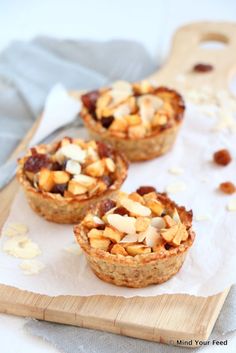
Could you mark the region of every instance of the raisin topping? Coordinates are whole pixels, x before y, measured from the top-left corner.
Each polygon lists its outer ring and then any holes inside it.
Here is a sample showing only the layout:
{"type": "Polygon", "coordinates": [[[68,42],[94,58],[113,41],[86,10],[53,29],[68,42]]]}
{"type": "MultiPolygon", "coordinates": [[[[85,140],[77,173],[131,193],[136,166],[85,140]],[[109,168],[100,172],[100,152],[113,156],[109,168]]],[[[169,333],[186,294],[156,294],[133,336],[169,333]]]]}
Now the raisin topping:
{"type": "Polygon", "coordinates": [[[34,156],[38,154],[38,153],[35,147],[33,147],[29,150],[31,151],[31,155],[34,156]]]}
{"type": "Polygon", "coordinates": [[[114,120],[114,117],[112,116],[108,116],[110,117],[102,117],[101,122],[102,126],[107,129],[107,127],[108,129],[114,120]]]}
{"type": "Polygon", "coordinates": [[[99,96],[99,91],[95,90],[81,96],[82,103],[83,103],[85,107],[89,110],[90,113],[95,111],[96,107],[96,103],[99,96]]]}
{"type": "Polygon", "coordinates": [[[121,216],[128,215],[129,215],[129,211],[124,207],[120,206],[122,207],[117,207],[114,211],[113,213],[116,214],[123,215],[121,216]]]}
{"type": "Polygon", "coordinates": [[[164,245],[164,246],[166,250],[169,250],[171,247],[171,245],[167,243],[164,245]]]}
{"type": "Polygon", "coordinates": [[[98,154],[100,158],[108,158],[110,157],[111,159],[113,156],[113,149],[108,145],[100,141],[97,142],[98,154]]]}
{"type": "Polygon", "coordinates": [[[230,163],[232,159],[230,154],[228,150],[227,149],[223,149],[214,153],[213,158],[215,163],[222,166],[226,166],[230,163]]]}
{"type": "Polygon", "coordinates": [[[50,192],[53,193],[57,193],[63,195],[65,190],[67,190],[68,184],[69,183],[65,183],[61,184],[56,184],[50,192]]]}
{"type": "Polygon", "coordinates": [[[102,176],[101,179],[106,185],[108,187],[112,185],[113,184],[113,180],[112,179],[109,175],[104,175],[106,176],[102,176]]]}
{"type": "Polygon", "coordinates": [[[38,172],[43,168],[51,169],[51,161],[49,157],[45,154],[41,154],[37,153],[37,154],[31,156],[27,158],[26,162],[24,164],[24,171],[25,171],[36,173],[38,172]]]}
{"type": "Polygon", "coordinates": [[[62,170],[62,168],[61,164],[60,164],[57,162],[53,162],[51,168],[51,170],[55,171],[62,170]]]}
{"type": "Polygon", "coordinates": [[[140,187],[136,190],[137,193],[142,196],[151,192],[157,192],[155,188],[151,186],[142,186],[140,187]]]}
{"type": "Polygon", "coordinates": [[[228,194],[232,194],[236,191],[236,187],[233,183],[228,181],[229,182],[224,182],[219,185],[219,188],[223,193],[228,194]]]}
{"type": "Polygon", "coordinates": [[[107,200],[103,200],[100,205],[100,217],[101,217],[110,210],[116,206],[116,202],[110,199],[105,199],[107,200]]]}
{"type": "Polygon", "coordinates": [[[213,70],[213,66],[209,64],[199,63],[200,64],[196,64],[193,68],[193,70],[194,72],[203,73],[209,72],[213,70]]]}

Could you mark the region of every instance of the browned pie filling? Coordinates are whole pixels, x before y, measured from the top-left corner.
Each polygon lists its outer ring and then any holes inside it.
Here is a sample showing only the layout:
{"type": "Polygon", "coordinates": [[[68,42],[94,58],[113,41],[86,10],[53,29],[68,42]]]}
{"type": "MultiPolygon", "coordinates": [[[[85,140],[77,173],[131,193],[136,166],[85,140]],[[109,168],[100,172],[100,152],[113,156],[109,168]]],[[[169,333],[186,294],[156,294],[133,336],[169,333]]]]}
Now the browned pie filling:
{"type": "Polygon", "coordinates": [[[18,162],[23,166],[23,172],[34,188],[41,191],[59,194],[65,197],[71,197],[79,195],[83,198],[90,197],[94,195],[98,195],[104,192],[112,186],[116,178],[116,154],[112,148],[102,142],[90,141],[86,141],[79,139],[73,139],[69,137],[65,137],[60,142],[50,145],[40,145],[30,149],[29,154],[18,162]]]}
{"type": "Polygon", "coordinates": [[[93,91],[86,94],[81,97],[83,105],[81,116],[84,117],[88,114],[97,122],[101,124],[101,127],[110,132],[114,136],[122,138],[138,139],[143,138],[172,127],[183,118],[184,104],[181,96],[176,91],[163,87],[156,88],[146,81],[138,83],[131,84],[125,81],[117,81],[109,88],[93,91]]]}
{"type": "Polygon", "coordinates": [[[141,187],[135,192],[128,194],[120,192],[118,197],[114,200],[110,199],[103,200],[98,206],[90,211],[83,220],[81,224],[87,235],[91,248],[100,249],[113,254],[128,256],[132,256],[157,252],[164,252],[180,246],[191,237],[192,211],[187,212],[183,207],[178,207],[175,203],[168,199],[166,195],[158,193],[153,187],[141,187]]]}

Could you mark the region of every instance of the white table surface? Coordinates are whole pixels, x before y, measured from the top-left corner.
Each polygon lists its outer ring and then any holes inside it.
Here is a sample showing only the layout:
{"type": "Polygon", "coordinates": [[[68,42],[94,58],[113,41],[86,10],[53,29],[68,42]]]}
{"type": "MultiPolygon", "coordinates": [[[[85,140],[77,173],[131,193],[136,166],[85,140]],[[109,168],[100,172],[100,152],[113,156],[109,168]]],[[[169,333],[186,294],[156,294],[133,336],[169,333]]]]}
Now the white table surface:
{"type": "MultiPolygon", "coordinates": [[[[177,27],[185,23],[200,20],[211,20],[236,21],[236,0],[200,0],[196,1],[180,0],[121,0],[117,1],[101,0],[51,0],[43,1],[21,0],[0,0],[0,21],[1,25],[0,50],[4,49],[11,40],[28,40],[37,35],[48,35],[60,38],[85,38],[97,40],[105,40],[115,38],[135,39],[143,43],[153,57],[157,58],[158,63],[162,61],[168,51],[172,34],[177,27]]],[[[58,351],[49,344],[41,339],[31,336],[22,329],[26,319],[0,314],[1,353],[39,353],[43,352],[54,353],[58,351]]],[[[221,352],[234,353],[236,348],[236,333],[228,335],[228,346],[208,346],[203,352],[221,352]]]]}

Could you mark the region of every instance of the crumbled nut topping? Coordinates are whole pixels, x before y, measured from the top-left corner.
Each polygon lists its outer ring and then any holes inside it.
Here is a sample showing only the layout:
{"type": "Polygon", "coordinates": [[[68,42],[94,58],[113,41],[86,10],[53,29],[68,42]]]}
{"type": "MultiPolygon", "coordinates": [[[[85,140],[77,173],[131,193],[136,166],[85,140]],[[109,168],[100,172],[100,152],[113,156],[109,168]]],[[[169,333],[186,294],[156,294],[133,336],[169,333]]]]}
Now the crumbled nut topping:
{"type": "Polygon", "coordinates": [[[27,156],[18,162],[23,166],[23,170],[27,178],[35,188],[41,191],[60,194],[66,197],[72,197],[76,195],[93,196],[91,195],[100,194],[107,190],[113,183],[115,179],[116,165],[114,150],[103,142],[87,141],[65,137],[60,142],[50,146],[38,146],[30,150],[27,156]]]}
{"type": "Polygon", "coordinates": [[[176,207],[165,203],[166,197],[162,194],[158,194],[153,187],[145,186],[137,190],[150,191],[142,196],[137,191],[130,194],[122,193],[114,200],[107,200],[103,201],[93,210],[88,213],[81,223],[85,230],[91,247],[109,252],[116,255],[132,256],[159,251],[166,251],[172,248],[177,247],[188,239],[189,235],[188,231],[191,225],[182,219],[176,207]],[[102,230],[99,225],[103,225],[102,230]]]}
{"type": "Polygon", "coordinates": [[[137,139],[142,138],[151,134],[155,131],[161,131],[164,129],[169,128],[175,125],[177,120],[181,120],[184,110],[184,105],[181,96],[176,92],[163,87],[156,88],[146,81],[143,81],[139,83],[131,84],[125,81],[118,81],[113,84],[111,88],[99,90],[95,96],[95,92],[85,94],[82,98],[83,108],[81,114],[82,116],[89,114],[99,123],[113,135],[119,137],[128,137],[132,139],[137,139]],[[91,104],[88,103],[91,97],[91,104]]]}

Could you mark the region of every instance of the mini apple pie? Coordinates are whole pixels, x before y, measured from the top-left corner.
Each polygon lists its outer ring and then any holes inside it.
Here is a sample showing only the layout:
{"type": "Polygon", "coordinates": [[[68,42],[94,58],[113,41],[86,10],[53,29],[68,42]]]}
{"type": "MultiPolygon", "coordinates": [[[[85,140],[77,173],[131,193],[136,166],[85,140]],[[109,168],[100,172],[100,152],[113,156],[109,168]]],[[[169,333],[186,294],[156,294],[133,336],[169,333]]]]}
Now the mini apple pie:
{"type": "Polygon", "coordinates": [[[85,253],[93,272],[101,279],[119,286],[136,287],[144,287],[151,284],[157,284],[165,282],[178,272],[182,265],[188,251],[194,240],[195,235],[191,228],[192,224],[192,211],[188,211],[183,207],[177,205],[164,194],[158,192],[152,187],[142,187],[130,194],[120,192],[116,198],[103,200],[89,211],[80,224],[74,227],[76,239],[85,253]]]}
{"type": "Polygon", "coordinates": [[[113,196],[120,187],[126,178],[127,174],[127,162],[124,156],[102,142],[88,141],[66,137],[59,142],[47,145],[40,145],[30,149],[27,155],[19,160],[19,166],[17,174],[19,180],[24,189],[30,205],[34,211],[48,220],[59,223],[76,223],[81,219],[90,205],[106,197],[113,196]]]}
{"type": "Polygon", "coordinates": [[[185,108],[182,97],[175,91],[164,87],[155,88],[149,82],[145,81],[133,84],[123,81],[118,81],[109,88],[90,92],[81,96],[82,104],[81,116],[93,139],[105,141],[111,144],[116,148],[124,153],[130,161],[139,161],[152,159],[167,152],[173,145],[182,122],[185,108]]]}

